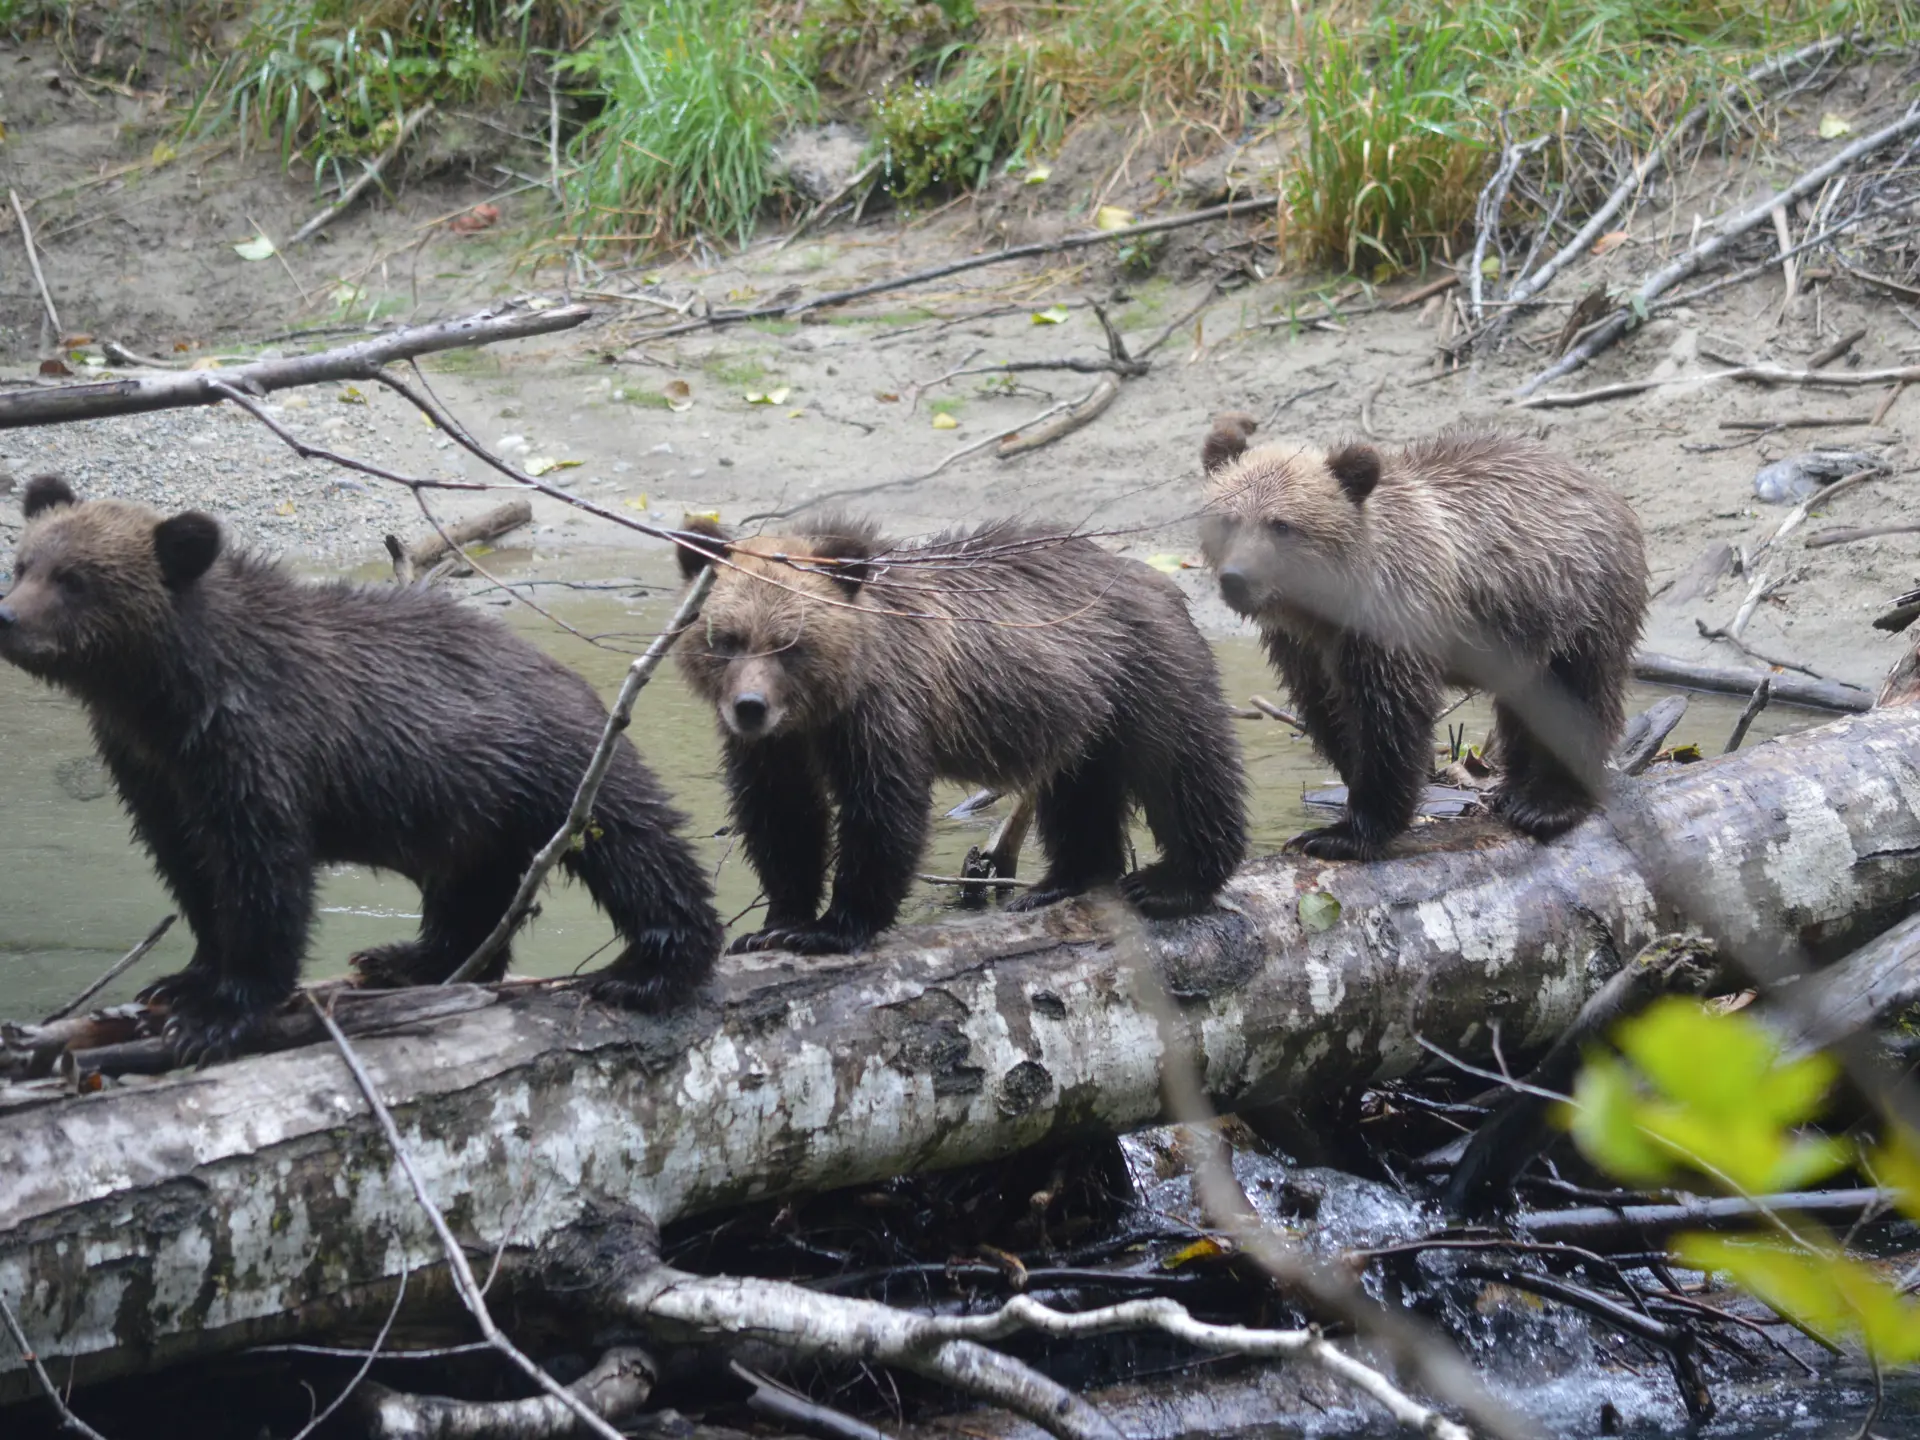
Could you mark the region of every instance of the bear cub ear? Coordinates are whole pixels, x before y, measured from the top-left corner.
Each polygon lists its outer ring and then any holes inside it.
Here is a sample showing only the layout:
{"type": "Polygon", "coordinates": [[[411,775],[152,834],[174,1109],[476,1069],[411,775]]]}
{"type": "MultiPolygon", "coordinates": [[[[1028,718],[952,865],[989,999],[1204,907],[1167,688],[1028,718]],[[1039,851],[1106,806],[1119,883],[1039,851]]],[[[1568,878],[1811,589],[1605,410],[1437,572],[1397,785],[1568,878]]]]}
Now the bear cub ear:
{"type": "Polygon", "coordinates": [[[817,559],[839,563],[820,566],[818,570],[851,598],[871,578],[874,566],[865,563],[874,553],[875,545],[872,535],[840,533],[811,537],[807,543],[808,552],[817,559]]]}
{"type": "Polygon", "coordinates": [[[162,521],[154,529],[154,546],[164,581],[171,588],[182,588],[200,578],[211,566],[219,554],[222,540],[219,524],[212,516],[196,511],[188,511],[162,521]]]}
{"type": "Polygon", "coordinates": [[[705,516],[684,515],[680,528],[681,533],[697,536],[714,543],[706,548],[706,554],[683,545],[676,545],[677,561],[684,580],[692,580],[712,563],[712,552],[724,554],[731,537],[716,521],[705,516]]]}
{"type": "Polygon", "coordinates": [[[1258,428],[1257,418],[1244,412],[1223,412],[1214,418],[1210,432],[1203,443],[1201,453],[1204,473],[1209,474],[1243,454],[1248,447],[1249,438],[1258,428]]]}
{"type": "Polygon", "coordinates": [[[1381,477],[1381,462],[1378,452],[1369,445],[1348,443],[1329,455],[1326,462],[1329,470],[1352,501],[1357,504],[1365,500],[1377,485],[1381,477]]]}
{"type": "Polygon", "coordinates": [[[78,504],[77,497],[64,479],[58,475],[44,474],[33,478],[28,482],[23,497],[23,516],[31,519],[48,510],[78,504]]]}

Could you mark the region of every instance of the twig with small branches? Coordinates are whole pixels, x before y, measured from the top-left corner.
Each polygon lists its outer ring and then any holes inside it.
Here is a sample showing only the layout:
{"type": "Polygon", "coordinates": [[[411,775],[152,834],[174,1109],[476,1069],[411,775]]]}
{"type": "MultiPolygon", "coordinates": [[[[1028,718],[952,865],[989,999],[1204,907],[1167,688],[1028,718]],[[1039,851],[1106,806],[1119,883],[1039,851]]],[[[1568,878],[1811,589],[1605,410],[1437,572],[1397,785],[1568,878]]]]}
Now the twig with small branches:
{"type": "Polygon", "coordinates": [[[663,632],[630,667],[563,824],[536,855],[505,913],[485,940],[443,983],[450,985],[467,981],[482,973],[502,954],[531,912],[533,899],[556,863],[585,830],[618,741],[629,724],[635,701],[675,642],[691,626],[714,583],[718,568],[709,564],[687,590],[663,632]]]}
{"type": "Polygon", "coordinates": [[[488,1343],[540,1388],[560,1402],[583,1425],[604,1440],[625,1440],[617,1430],[515,1346],[495,1323],[462,1248],[431,1196],[390,1112],[352,1045],[324,1006],[309,993],[308,1001],[333,1043],[369,1107],[442,1247],[457,1293],[488,1343]]]}
{"type": "Polygon", "coordinates": [[[29,1367],[36,1384],[59,1414],[61,1432],[81,1436],[85,1440],[106,1440],[101,1434],[83,1421],[71,1410],[64,1397],[47,1372],[37,1353],[30,1344],[14,1312],[4,1296],[0,1296],[0,1319],[29,1367]]]}
{"type": "Polygon", "coordinates": [[[1624,335],[1637,316],[1673,286],[1713,262],[1736,241],[1763,223],[1770,223],[1773,210],[1794,205],[1859,160],[1920,129],[1920,106],[1915,106],[1895,122],[1856,141],[1804,173],[1781,191],[1763,198],[1741,211],[1723,218],[1713,234],[1649,277],[1634,293],[1633,298],[1558,361],[1523,384],[1514,394],[1520,400],[1532,395],[1542,386],[1580,367],[1624,335]]]}
{"type": "Polygon", "coordinates": [[[23,245],[30,267],[44,304],[46,316],[51,328],[51,344],[57,345],[64,332],[43,274],[25,209],[15,191],[9,188],[8,197],[20,228],[23,245]]]}
{"type": "Polygon", "coordinates": [[[1756,687],[1751,698],[1739,717],[1723,750],[1722,754],[1730,754],[1737,750],[1745,738],[1753,722],[1769,702],[1771,693],[1771,677],[1763,677],[1756,687]]]}
{"type": "MultiPolygon", "coordinates": [[[[1504,148],[1500,164],[1481,192],[1476,207],[1476,236],[1469,273],[1471,317],[1477,327],[1484,319],[1483,288],[1485,255],[1488,245],[1498,237],[1500,219],[1512,181],[1526,159],[1544,147],[1553,138],[1551,134],[1544,134],[1524,143],[1508,143],[1504,148]]],[[[1501,119],[1501,129],[1505,131],[1505,115],[1501,119]]]]}
{"type": "Polygon", "coordinates": [[[41,1024],[51,1024],[71,1016],[114,981],[142,960],[163,938],[177,919],[176,915],[168,914],[136,945],[106,971],[71,1000],[47,1016],[41,1024]]]}

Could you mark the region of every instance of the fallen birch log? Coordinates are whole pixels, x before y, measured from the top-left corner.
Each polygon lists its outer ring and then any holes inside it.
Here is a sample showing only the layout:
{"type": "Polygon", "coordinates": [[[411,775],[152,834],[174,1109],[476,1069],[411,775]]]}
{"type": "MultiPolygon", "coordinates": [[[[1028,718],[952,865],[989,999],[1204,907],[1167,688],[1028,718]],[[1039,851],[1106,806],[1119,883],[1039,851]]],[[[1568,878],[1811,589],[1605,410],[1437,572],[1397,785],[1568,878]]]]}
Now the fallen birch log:
{"type": "MultiPolygon", "coordinates": [[[[531,1252],[599,1206],[633,1207],[662,1223],[732,1204],[980,1161],[1047,1142],[1137,1128],[1163,1119],[1163,1042],[1154,998],[1137,994],[1132,939],[1102,932],[1092,905],[899,930],[872,954],[811,962],[772,953],[730,960],[699,1007],[661,1020],[607,1011],[558,986],[507,987],[496,1002],[353,1041],[435,1202],[472,1253],[531,1252]]],[[[1484,1061],[1496,1026],[1505,1062],[1530,1063],[1629,954],[1689,919],[1669,880],[1681,854],[1713,856],[1714,909],[1738,936],[1788,935],[1822,957],[1849,952],[1904,915],[1920,882],[1920,708],[1858,715],[1622,788],[1636,851],[1600,816],[1551,846],[1455,828],[1456,847],[1358,866],[1269,858],[1242,871],[1212,915],[1145,927],[1147,955],[1173,996],[1206,1093],[1222,1110],[1278,1101],[1306,1108],[1424,1064],[1423,1041],[1484,1061]]],[[[0,1113],[0,1289],[36,1350],[77,1385],[353,1324],[376,1327],[408,1270],[420,1295],[446,1297],[444,1253],[338,1050],[312,1045],[0,1113]]],[[[0,1345],[0,1405],[27,1398],[32,1383],[19,1355],[0,1345]]]]}
{"type": "Polygon", "coordinates": [[[1762,670],[1697,663],[1658,653],[1643,651],[1634,658],[1633,677],[1642,681],[1744,696],[1751,695],[1761,679],[1771,678],[1770,695],[1772,702],[1839,711],[1865,711],[1873,705],[1873,692],[1844,682],[1773,673],[1762,670]]]}

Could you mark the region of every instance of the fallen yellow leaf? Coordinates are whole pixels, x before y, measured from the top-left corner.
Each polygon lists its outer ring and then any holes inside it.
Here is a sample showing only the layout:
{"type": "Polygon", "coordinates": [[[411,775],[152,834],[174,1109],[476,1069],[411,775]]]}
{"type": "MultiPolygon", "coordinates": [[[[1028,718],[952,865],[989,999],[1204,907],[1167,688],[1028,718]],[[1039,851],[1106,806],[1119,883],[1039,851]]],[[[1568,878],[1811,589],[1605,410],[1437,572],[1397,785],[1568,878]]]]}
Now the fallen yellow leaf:
{"type": "Polygon", "coordinates": [[[1850,122],[1840,115],[1829,111],[1822,115],[1818,128],[1818,133],[1821,139],[1835,139],[1851,134],[1853,128],[1850,122]]]}
{"type": "Polygon", "coordinates": [[[949,430],[958,428],[959,424],[958,420],[950,414],[943,412],[934,416],[932,422],[932,428],[939,430],[949,430]]]}
{"type": "Polygon", "coordinates": [[[1043,184],[1050,176],[1050,167],[1043,165],[1036,165],[1029,168],[1024,177],[1024,183],[1031,185],[1043,184]]]}
{"type": "Polygon", "coordinates": [[[337,398],[342,403],[363,405],[367,403],[366,396],[353,385],[347,384],[339,393],[337,398]]]}
{"type": "Polygon", "coordinates": [[[1109,231],[1123,229],[1134,223],[1135,218],[1134,213],[1117,206],[1103,205],[1096,210],[1095,219],[1095,228],[1101,231],[1109,231]]]}
{"type": "Polygon", "coordinates": [[[295,512],[295,506],[291,500],[282,500],[275,508],[275,513],[282,516],[292,516],[295,512]]]}
{"type": "Polygon", "coordinates": [[[1627,231],[1613,231],[1602,235],[1594,244],[1593,253],[1597,256],[1603,256],[1627,241],[1630,237],[1627,231]]]}
{"type": "Polygon", "coordinates": [[[1045,310],[1033,313],[1032,320],[1034,324],[1060,324],[1065,322],[1069,317],[1070,312],[1062,305],[1055,305],[1045,310]]]}
{"type": "Polygon", "coordinates": [[[626,499],[623,503],[627,507],[639,511],[644,511],[648,509],[648,497],[644,494],[626,499]]]}

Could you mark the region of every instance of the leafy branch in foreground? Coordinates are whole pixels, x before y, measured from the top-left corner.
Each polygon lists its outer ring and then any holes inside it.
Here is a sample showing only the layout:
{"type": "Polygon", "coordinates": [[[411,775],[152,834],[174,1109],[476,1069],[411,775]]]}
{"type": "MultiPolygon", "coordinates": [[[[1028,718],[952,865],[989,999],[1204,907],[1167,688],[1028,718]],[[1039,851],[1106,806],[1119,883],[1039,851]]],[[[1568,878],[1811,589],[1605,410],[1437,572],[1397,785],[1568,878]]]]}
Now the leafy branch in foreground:
{"type": "MultiPolygon", "coordinates": [[[[1841,1071],[1824,1052],[1787,1058],[1773,1032],[1746,1012],[1718,1014],[1693,1001],[1672,996],[1618,1027],[1612,1037],[1619,1053],[1590,1056],[1562,1116],[1585,1156],[1624,1184],[1647,1186],[1704,1181],[1707,1187],[1743,1196],[1807,1188],[1855,1166],[1890,1188],[1907,1218],[1920,1220],[1920,1144],[1898,1130],[1866,1149],[1814,1129],[1841,1071]]],[[[1857,1340],[1878,1366],[1920,1361],[1920,1304],[1907,1297],[1909,1283],[1893,1281],[1847,1252],[1841,1240],[1807,1218],[1763,1209],[1764,1228],[1744,1234],[1681,1233],[1672,1239],[1673,1254],[1685,1266],[1723,1274],[1800,1327],[1830,1343],[1857,1340]]]]}

